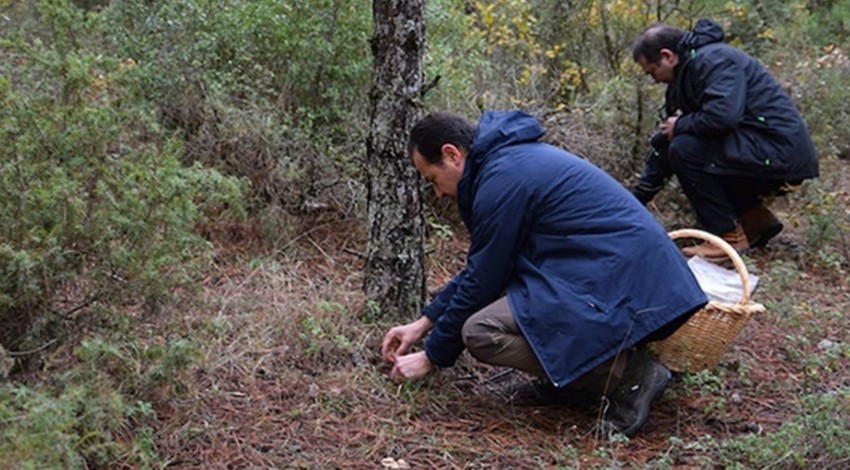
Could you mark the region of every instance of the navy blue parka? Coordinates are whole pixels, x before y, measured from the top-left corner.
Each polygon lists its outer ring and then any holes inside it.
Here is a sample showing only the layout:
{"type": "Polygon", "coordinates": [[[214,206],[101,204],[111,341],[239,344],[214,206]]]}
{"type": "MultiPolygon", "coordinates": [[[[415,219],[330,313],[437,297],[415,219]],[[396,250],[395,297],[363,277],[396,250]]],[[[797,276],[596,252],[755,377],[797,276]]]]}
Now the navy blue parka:
{"type": "MultiPolygon", "coordinates": [[[[706,159],[705,170],[709,174],[748,177],[770,180],[797,182],[819,176],[819,167],[814,147],[806,125],[794,103],[782,87],[757,60],[740,50],[724,43],[724,33],[721,26],[709,19],[700,19],[692,31],[684,35],[677,48],[679,63],[674,70],[675,79],[666,89],[666,114],[683,113],[675,122],[674,137],[686,134],[718,141],[706,159]]],[[[636,196],[644,202],[650,200],[672,174],[666,151],[650,152],[640,181],[636,187],[636,196]]]]}
{"type": "Polygon", "coordinates": [[[465,320],[506,293],[516,320],[553,384],[563,386],[614,356],[621,347],[630,347],[667,324],[702,307],[707,300],[681,254],[659,223],[622,185],[591,163],[567,152],[539,141],[545,131],[533,117],[519,111],[487,111],[480,121],[458,185],[457,204],[471,238],[466,267],[446,285],[422,313],[435,323],[425,342],[425,352],[431,362],[440,367],[452,366],[463,350],[461,331],[465,320]]]}

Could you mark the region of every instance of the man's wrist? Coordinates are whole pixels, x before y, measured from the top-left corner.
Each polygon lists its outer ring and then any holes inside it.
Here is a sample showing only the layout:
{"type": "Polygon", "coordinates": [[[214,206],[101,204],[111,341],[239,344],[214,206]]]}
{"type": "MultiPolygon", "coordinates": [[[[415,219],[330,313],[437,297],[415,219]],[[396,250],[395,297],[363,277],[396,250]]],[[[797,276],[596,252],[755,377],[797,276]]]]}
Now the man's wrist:
{"type": "Polygon", "coordinates": [[[428,316],[422,315],[419,319],[414,322],[418,331],[421,333],[420,338],[425,336],[428,332],[433,327],[434,323],[428,316]]]}
{"type": "Polygon", "coordinates": [[[429,357],[427,349],[426,349],[422,351],[425,358],[430,366],[430,370],[436,370],[443,369],[439,366],[429,357]]]}

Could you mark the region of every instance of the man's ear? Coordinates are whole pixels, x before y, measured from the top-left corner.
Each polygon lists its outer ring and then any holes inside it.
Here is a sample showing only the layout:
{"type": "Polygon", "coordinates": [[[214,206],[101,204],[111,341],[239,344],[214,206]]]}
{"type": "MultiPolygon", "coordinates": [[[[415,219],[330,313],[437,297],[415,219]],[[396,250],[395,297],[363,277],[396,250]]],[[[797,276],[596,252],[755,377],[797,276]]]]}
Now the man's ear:
{"type": "Polygon", "coordinates": [[[668,61],[672,61],[675,64],[678,60],[678,53],[670,49],[666,48],[662,48],[659,52],[661,56],[662,59],[667,59],[668,61]]]}
{"type": "Polygon", "coordinates": [[[446,161],[447,160],[456,166],[462,159],[462,153],[460,149],[456,146],[449,143],[445,143],[441,148],[441,152],[443,156],[443,160],[446,161]]]}

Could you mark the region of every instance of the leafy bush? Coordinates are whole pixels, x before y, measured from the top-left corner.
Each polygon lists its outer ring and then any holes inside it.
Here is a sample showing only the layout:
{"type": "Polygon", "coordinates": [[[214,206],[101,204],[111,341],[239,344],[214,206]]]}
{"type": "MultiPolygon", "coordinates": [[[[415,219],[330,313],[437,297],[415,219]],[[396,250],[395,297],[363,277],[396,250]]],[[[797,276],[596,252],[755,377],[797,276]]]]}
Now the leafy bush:
{"type": "Polygon", "coordinates": [[[96,338],[84,341],[75,353],[80,363],[68,372],[35,387],[0,383],[0,468],[114,468],[120,465],[137,468],[148,468],[159,461],[152,444],[152,431],[144,424],[155,415],[149,400],[158,398],[165,392],[174,396],[174,389],[181,387],[183,373],[196,355],[197,345],[187,338],[148,347],[127,336],[117,335],[111,340],[96,338]]]}
{"type": "Polygon", "coordinates": [[[33,347],[34,336],[43,336],[60,321],[77,322],[81,312],[109,312],[116,306],[142,303],[152,312],[168,298],[174,287],[191,279],[195,265],[210,256],[209,243],[193,232],[196,224],[213,214],[240,212],[241,183],[198,165],[185,167],[180,164],[181,148],[179,142],[165,137],[149,108],[140,100],[140,76],[134,63],[75,49],[73,37],[85,35],[85,22],[64,2],[41,2],[43,29],[54,34],[12,37],[0,44],[14,60],[0,64],[2,108],[0,112],[0,224],[3,242],[0,246],[0,342],[14,349],[33,347]]]}
{"type": "Polygon", "coordinates": [[[366,115],[371,59],[368,43],[371,25],[370,3],[320,0],[307,4],[266,0],[248,2],[227,0],[213,4],[201,1],[132,1],[112,3],[99,19],[103,40],[121,56],[135,59],[143,73],[147,98],[157,105],[163,126],[179,131],[185,143],[185,160],[199,161],[230,174],[247,178],[251,184],[250,203],[258,209],[274,204],[295,212],[319,206],[348,211],[360,195],[349,190],[360,169],[355,163],[362,150],[358,144],[366,132],[366,115]]]}
{"type": "Polygon", "coordinates": [[[426,39],[425,66],[426,81],[431,81],[439,77],[438,85],[426,95],[425,106],[429,110],[450,111],[475,118],[480,112],[480,107],[483,103],[483,91],[499,96],[494,89],[484,90],[482,84],[488,82],[489,78],[486,74],[489,66],[477,34],[474,29],[475,16],[469,2],[465,0],[436,0],[425,2],[426,39]]]}

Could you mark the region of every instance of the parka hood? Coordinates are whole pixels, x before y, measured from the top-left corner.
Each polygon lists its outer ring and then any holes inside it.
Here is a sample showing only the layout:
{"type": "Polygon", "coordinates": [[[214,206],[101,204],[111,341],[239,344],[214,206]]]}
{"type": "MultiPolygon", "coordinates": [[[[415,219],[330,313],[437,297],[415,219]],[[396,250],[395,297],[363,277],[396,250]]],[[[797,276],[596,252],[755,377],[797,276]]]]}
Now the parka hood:
{"type": "Polygon", "coordinates": [[[470,155],[475,161],[505,146],[528,142],[537,141],[546,132],[534,117],[521,111],[514,110],[512,111],[488,111],[484,113],[479,123],[470,151],[470,155]]]}
{"type": "Polygon", "coordinates": [[[538,121],[532,116],[519,110],[508,111],[485,111],[478,124],[466,161],[462,177],[458,184],[457,202],[461,216],[465,224],[470,228],[473,203],[477,178],[483,167],[491,161],[504,157],[506,153],[499,151],[503,148],[520,144],[535,142],[544,135],[545,131],[538,121]]]}
{"type": "Polygon", "coordinates": [[[680,54],[696,49],[705,45],[724,41],[724,32],[721,26],[717,23],[709,19],[700,19],[692,31],[685,34],[679,43],[678,47],[680,54]]]}

